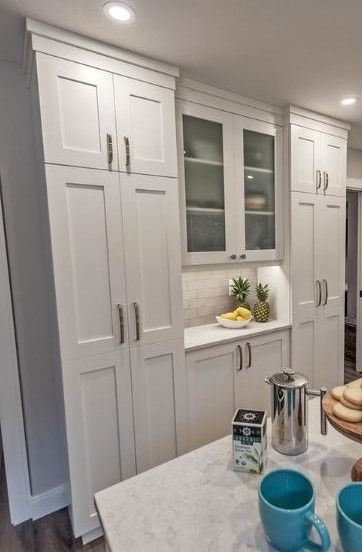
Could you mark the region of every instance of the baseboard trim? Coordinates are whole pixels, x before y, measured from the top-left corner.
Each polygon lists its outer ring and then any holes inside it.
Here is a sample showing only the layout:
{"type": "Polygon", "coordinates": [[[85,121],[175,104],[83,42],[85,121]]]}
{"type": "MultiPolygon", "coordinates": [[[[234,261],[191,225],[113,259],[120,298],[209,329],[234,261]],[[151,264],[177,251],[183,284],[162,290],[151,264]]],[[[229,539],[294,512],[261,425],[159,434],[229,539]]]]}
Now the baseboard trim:
{"type": "Polygon", "coordinates": [[[68,487],[65,483],[64,485],[58,486],[38,495],[33,495],[30,499],[31,516],[33,520],[38,519],[63,508],[70,504],[68,487]]]}
{"type": "Polygon", "coordinates": [[[98,538],[102,536],[103,536],[104,533],[103,532],[102,527],[98,527],[93,530],[88,532],[83,535],[82,536],[82,541],[83,545],[85,545],[98,538]]]}

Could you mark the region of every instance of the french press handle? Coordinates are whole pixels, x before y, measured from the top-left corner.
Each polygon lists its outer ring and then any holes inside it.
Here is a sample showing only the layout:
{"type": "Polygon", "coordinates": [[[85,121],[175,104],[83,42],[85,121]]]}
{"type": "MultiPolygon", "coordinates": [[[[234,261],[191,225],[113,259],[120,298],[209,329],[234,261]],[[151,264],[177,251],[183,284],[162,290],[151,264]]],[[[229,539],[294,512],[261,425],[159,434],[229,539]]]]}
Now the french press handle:
{"type": "Polygon", "coordinates": [[[315,396],[319,396],[320,398],[320,415],[321,431],[321,435],[325,436],[326,434],[327,436],[327,418],[325,412],[323,408],[323,401],[324,397],[327,392],[326,388],[323,387],[319,390],[315,390],[311,389],[306,391],[307,395],[315,396]]]}

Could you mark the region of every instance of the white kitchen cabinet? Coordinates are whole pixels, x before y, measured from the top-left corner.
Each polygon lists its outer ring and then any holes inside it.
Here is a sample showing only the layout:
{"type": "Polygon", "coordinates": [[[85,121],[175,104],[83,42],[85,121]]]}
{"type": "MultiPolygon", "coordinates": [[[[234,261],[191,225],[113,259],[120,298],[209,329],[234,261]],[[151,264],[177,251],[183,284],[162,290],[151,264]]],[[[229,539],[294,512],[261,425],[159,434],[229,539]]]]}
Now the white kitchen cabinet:
{"type": "Polygon", "coordinates": [[[135,454],[129,350],[124,350],[120,352],[103,354],[63,362],[62,368],[63,378],[69,464],[72,524],[76,536],[83,535],[99,528],[99,521],[94,505],[93,494],[98,491],[136,474],[136,459],[135,454]]]}
{"type": "Polygon", "coordinates": [[[42,138],[45,162],[64,165],[103,169],[117,170],[118,166],[117,156],[111,153],[110,146],[115,146],[116,136],[112,74],[99,69],[44,54],[38,53],[36,58],[42,138]]]}
{"type": "Polygon", "coordinates": [[[344,196],[346,187],[346,154],[347,148],[345,139],[340,137],[327,134],[317,130],[313,130],[296,125],[291,125],[291,150],[290,154],[291,172],[291,187],[292,191],[296,191],[316,194],[321,195],[344,196]]]}
{"type": "Polygon", "coordinates": [[[114,85],[119,163],[120,170],[128,172],[164,176],[177,177],[175,118],[175,103],[173,90],[114,74],[114,85]]]}
{"type": "Polygon", "coordinates": [[[315,387],[325,386],[329,389],[342,382],[343,378],[344,266],[345,198],[318,196],[314,194],[292,193],[291,216],[292,223],[291,232],[292,263],[291,264],[293,317],[292,343],[293,368],[307,375],[315,387]]]}
{"type": "Polygon", "coordinates": [[[187,414],[187,405],[185,389],[185,357],[183,340],[170,341],[139,347],[131,348],[131,361],[134,417],[135,439],[137,466],[137,474],[164,462],[168,461],[185,452],[186,448],[187,414]]]}
{"type": "Polygon", "coordinates": [[[181,280],[181,264],[179,219],[177,182],[175,179],[140,175],[121,175],[121,189],[126,267],[126,278],[129,315],[130,343],[142,345],[159,342],[165,339],[175,339],[181,336],[183,332],[181,280]]]}
{"type": "Polygon", "coordinates": [[[189,425],[189,448],[193,449],[208,443],[229,434],[231,430],[231,421],[234,411],[238,408],[244,408],[270,410],[270,388],[264,380],[275,373],[289,367],[289,330],[268,333],[238,341],[232,341],[224,344],[207,347],[200,350],[186,353],[187,386],[189,425]]]}
{"type": "Polygon", "coordinates": [[[67,360],[102,353],[118,351],[127,346],[128,337],[127,316],[127,307],[123,250],[121,207],[118,173],[88,169],[47,165],[46,172],[48,207],[51,235],[61,351],[62,359],[67,360]]]}
{"type": "Polygon", "coordinates": [[[183,264],[233,263],[248,260],[253,261],[274,260],[282,258],[283,252],[283,160],[281,127],[265,122],[257,121],[194,103],[178,101],[179,167],[183,233],[183,264]]]}

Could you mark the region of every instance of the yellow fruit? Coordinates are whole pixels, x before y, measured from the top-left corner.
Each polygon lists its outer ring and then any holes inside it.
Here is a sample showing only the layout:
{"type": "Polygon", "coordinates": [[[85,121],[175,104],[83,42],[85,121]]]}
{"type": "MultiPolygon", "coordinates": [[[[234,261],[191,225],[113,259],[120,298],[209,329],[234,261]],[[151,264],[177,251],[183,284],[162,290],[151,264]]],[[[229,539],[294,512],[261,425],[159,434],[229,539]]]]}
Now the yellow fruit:
{"type": "Polygon", "coordinates": [[[243,318],[243,319],[247,319],[250,318],[251,314],[251,311],[243,307],[238,307],[235,312],[237,313],[237,316],[239,316],[243,318]]]}
{"type": "Polygon", "coordinates": [[[228,320],[232,320],[235,321],[237,317],[237,314],[233,312],[229,312],[227,313],[223,314],[222,313],[221,318],[228,320]]]}
{"type": "Polygon", "coordinates": [[[238,321],[242,321],[245,319],[241,316],[237,316],[236,320],[238,321]]]}

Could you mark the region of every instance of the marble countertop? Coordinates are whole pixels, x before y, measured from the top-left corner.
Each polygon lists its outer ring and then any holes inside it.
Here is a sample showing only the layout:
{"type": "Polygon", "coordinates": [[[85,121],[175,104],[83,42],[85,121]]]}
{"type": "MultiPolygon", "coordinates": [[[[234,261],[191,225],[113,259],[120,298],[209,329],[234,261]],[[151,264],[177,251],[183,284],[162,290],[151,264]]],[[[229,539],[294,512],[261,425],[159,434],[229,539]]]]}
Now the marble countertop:
{"type": "MultiPolygon", "coordinates": [[[[250,551],[269,552],[274,550],[267,542],[259,519],[257,489],[261,477],[234,472],[232,468],[231,436],[224,438],[118,484],[96,494],[95,498],[110,552],[239,552],[250,551]]],[[[329,426],[326,438],[319,434],[319,399],[310,400],[310,440],[307,452],[296,457],[283,456],[273,450],[268,442],[267,471],[280,467],[293,467],[307,474],[311,479],[316,489],[316,513],[323,518],[329,529],[332,541],[331,552],[342,552],[338,539],[335,518],[335,496],[338,489],[349,481],[351,468],[356,459],[362,455],[362,446],[342,436],[329,426]]]]}
{"type": "Polygon", "coordinates": [[[220,344],[229,341],[238,340],[260,334],[263,334],[290,328],[291,324],[287,321],[279,321],[273,320],[265,323],[258,323],[253,321],[246,327],[238,329],[231,329],[225,328],[216,323],[192,327],[185,329],[185,348],[186,352],[203,348],[211,345],[220,344]]]}

